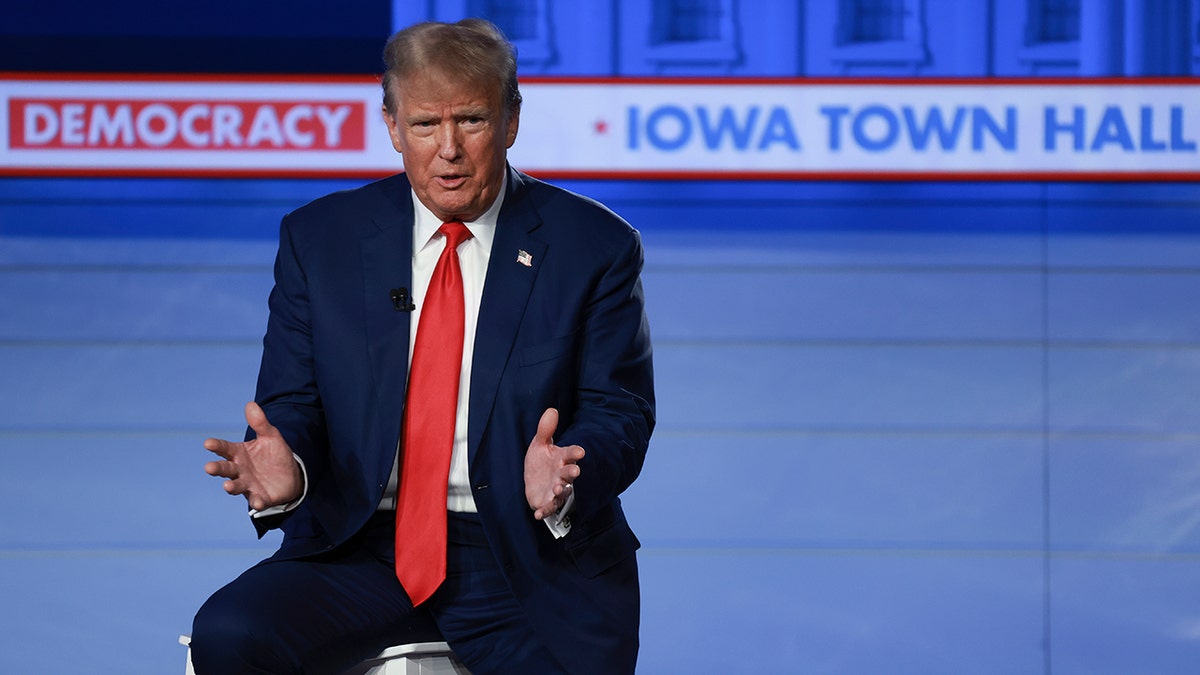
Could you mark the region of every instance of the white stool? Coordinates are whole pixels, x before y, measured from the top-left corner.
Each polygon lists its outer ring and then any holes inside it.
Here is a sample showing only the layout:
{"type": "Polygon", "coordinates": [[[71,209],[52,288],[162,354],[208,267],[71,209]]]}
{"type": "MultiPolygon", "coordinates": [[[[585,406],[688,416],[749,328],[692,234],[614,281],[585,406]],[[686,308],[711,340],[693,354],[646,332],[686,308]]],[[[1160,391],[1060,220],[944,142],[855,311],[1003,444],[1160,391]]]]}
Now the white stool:
{"type": "MultiPolygon", "coordinates": [[[[405,644],[389,647],[374,657],[368,659],[341,674],[343,675],[471,675],[453,653],[446,642],[426,642],[405,644]]],[[[190,635],[182,635],[179,639],[180,644],[188,646],[185,675],[195,675],[191,660],[190,635]]]]}

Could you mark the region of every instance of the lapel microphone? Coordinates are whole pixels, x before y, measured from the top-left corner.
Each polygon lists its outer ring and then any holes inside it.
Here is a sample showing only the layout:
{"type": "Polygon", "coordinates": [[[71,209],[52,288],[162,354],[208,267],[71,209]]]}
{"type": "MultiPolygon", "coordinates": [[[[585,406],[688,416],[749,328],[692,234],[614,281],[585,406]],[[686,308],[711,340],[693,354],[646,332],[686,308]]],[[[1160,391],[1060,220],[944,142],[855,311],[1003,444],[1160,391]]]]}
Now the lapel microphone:
{"type": "Polygon", "coordinates": [[[416,307],[412,301],[407,288],[401,287],[399,288],[394,288],[390,290],[390,297],[395,311],[412,312],[416,307]]]}

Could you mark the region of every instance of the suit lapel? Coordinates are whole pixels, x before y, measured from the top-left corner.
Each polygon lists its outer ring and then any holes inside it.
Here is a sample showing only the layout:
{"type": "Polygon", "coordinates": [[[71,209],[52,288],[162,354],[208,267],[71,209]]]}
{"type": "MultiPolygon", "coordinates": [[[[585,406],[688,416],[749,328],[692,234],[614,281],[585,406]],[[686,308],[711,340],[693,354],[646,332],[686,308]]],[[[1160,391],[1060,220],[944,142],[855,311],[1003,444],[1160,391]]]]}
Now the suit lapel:
{"type": "Polygon", "coordinates": [[[542,223],[525,194],[523,176],[510,168],[508,190],[499,217],[488,266],[477,324],[471,375],[468,435],[469,459],[475,461],[484,430],[488,424],[502,374],[511,355],[517,332],[521,324],[539,267],[547,248],[546,242],[536,239],[533,233],[542,223]]]}
{"type": "Polygon", "coordinates": [[[367,344],[379,410],[402,411],[407,373],[411,313],[396,310],[391,299],[391,289],[411,289],[412,229],[414,219],[408,181],[402,177],[381,184],[380,200],[370,214],[371,224],[365,227],[361,245],[367,344]]]}

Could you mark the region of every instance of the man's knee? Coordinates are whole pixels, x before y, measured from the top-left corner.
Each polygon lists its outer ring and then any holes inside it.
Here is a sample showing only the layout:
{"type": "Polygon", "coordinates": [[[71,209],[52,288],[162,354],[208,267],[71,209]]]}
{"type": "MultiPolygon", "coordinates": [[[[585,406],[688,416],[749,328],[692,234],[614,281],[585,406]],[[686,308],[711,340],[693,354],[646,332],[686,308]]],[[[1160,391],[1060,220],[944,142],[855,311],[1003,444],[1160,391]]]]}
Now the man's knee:
{"type": "Polygon", "coordinates": [[[252,604],[235,600],[225,588],[208,599],[194,617],[191,640],[192,665],[198,675],[219,675],[225,673],[267,673],[280,674],[300,671],[297,666],[284,660],[264,632],[270,630],[271,622],[264,617],[256,617],[252,604]]]}

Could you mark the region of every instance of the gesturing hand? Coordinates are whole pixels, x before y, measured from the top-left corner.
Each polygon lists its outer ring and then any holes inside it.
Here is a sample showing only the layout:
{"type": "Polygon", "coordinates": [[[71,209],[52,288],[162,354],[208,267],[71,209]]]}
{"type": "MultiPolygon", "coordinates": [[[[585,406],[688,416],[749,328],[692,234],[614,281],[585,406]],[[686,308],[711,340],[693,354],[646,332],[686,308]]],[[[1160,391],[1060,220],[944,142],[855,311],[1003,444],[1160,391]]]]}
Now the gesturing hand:
{"type": "Polygon", "coordinates": [[[253,401],[245,406],[246,421],[258,437],[248,442],[233,442],[212,438],[204,440],[204,447],[224,459],[206,463],[204,469],[210,475],[227,478],[222,487],[231,495],[245,495],[250,508],[260,511],[273,506],[284,505],[297,499],[303,491],[303,478],[298,464],[290,448],[275,427],[270,424],[261,408],[253,401]]]}
{"type": "Polygon", "coordinates": [[[548,408],[540,418],[536,434],[528,448],[524,464],[525,491],[528,504],[534,511],[535,519],[542,520],[558,512],[565,502],[574,480],[581,474],[577,462],[585,456],[585,450],[577,445],[561,447],[554,444],[553,435],[557,428],[559,417],[557,409],[548,408]]]}

